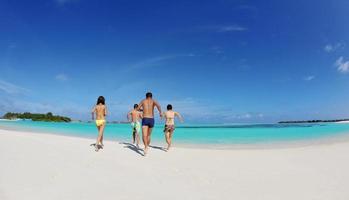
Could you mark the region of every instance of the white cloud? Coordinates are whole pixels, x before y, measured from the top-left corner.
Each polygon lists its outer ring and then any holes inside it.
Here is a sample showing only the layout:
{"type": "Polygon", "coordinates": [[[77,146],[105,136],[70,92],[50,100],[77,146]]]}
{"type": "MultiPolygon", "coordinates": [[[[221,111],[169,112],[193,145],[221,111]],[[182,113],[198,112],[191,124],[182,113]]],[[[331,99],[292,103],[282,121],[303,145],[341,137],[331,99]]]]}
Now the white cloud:
{"type": "Polygon", "coordinates": [[[198,27],[202,30],[208,31],[221,33],[236,32],[240,32],[248,30],[247,28],[239,25],[234,25],[235,24],[231,25],[218,25],[210,26],[206,26],[198,27]]]}
{"type": "Polygon", "coordinates": [[[324,49],[326,52],[330,52],[333,51],[333,46],[329,44],[330,45],[326,45],[324,48],[324,49]]]}
{"type": "Polygon", "coordinates": [[[224,117],[224,114],[222,118],[226,121],[234,122],[239,121],[252,121],[250,120],[258,121],[262,119],[264,119],[265,115],[262,113],[258,113],[250,112],[239,114],[235,114],[232,112],[226,112],[224,117]]]}
{"type": "Polygon", "coordinates": [[[16,43],[11,43],[8,45],[8,49],[15,49],[17,47],[16,43]]]}
{"type": "Polygon", "coordinates": [[[76,2],[80,0],[54,0],[57,4],[62,6],[72,2],[76,2]]]}
{"type": "Polygon", "coordinates": [[[315,76],[313,75],[311,75],[303,78],[305,79],[303,80],[307,81],[311,81],[315,79],[315,76]]]}
{"type": "Polygon", "coordinates": [[[62,74],[57,74],[55,77],[56,80],[61,81],[63,82],[68,80],[69,78],[66,74],[60,73],[62,74]]]}
{"type": "Polygon", "coordinates": [[[335,65],[336,66],[338,71],[342,73],[348,73],[349,71],[349,61],[344,61],[344,59],[342,56],[340,57],[336,60],[335,65]]]}
{"type": "Polygon", "coordinates": [[[224,52],[221,47],[217,46],[215,46],[210,49],[216,54],[224,54],[224,52]]]}
{"type": "Polygon", "coordinates": [[[344,43],[337,43],[335,44],[329,44],[325,45],[324,50],[325,52],[330,53],[340,49],[344,48],[345,44],[344,46],[344,43]]]}
{"type": "Polygon", "coordinates": [[[236,116],[237,119],[249,119],[253,116],[250,115],[252,114],[246,113],[245,114],[237,115],[236,116]]]}
{"type": "Polygon", "coordinates": [[[29,92],[29,90],[27,89],[16,85],[2,80],[0,80],[0,91],[2,91],[9,94],[24,94],[29,92]]]}
{"type": "Polygon", "coordinates": [[[177,56],[173,56],[169,55],[170,56],[160,56],[147,59],[144,60],[130,66],[130,68],[137,69],[147,67],[153,65],[153,66],[158,64],[162,62],[163,61],[175,58],[177,56]]]}
{"type": "Polygon", "coordinates": [[[241,31],[245,31],[248,29],[246,28],[241,26],[235,25],[230,25],[228,26],[217,26],[216,28],[217,32],[232,32],[241,31]]]}
{"type": "Polygon", "coordinates": [[[168,55],[155,57],[146,59],[137,63],[129,65],[127,68],[128,69],[141,69],[147,67],[157,66],[161,64],[161,63],[165,61],[170,60],[181,57],[192,57],[196,56],[195,54],[191,53],[189,54],[180,54],[168,55]]]}

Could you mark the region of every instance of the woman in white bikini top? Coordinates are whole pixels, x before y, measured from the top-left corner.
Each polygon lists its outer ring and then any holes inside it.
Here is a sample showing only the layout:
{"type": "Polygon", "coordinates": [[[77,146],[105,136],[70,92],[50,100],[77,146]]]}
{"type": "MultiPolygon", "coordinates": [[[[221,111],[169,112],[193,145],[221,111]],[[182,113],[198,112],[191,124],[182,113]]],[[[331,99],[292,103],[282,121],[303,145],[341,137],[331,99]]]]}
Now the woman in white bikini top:
{"type": "Polygon", "coordinates": [[[172,135],[175,129],[175,122],[174,118],[177,117],[179,118],[181,122],[183,122],[183,118],[182,117],[179,113],[172,110],[172,105],[168,104],[170,105],[167,105],[167,110],[164,114],[165,122],[164,132],[165,134],[165,138],[168,145],[167,149],[168,151],[171,145],[172,139],[172,135]]]}

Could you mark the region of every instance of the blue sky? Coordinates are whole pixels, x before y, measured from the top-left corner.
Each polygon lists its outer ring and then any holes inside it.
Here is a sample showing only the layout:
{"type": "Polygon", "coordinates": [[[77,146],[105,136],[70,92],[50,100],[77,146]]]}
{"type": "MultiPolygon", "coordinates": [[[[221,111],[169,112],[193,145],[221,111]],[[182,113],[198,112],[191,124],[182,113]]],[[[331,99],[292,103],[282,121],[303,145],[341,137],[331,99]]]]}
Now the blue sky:
{"type": "Polygon", "coordinates": [[[151,91],[165,109],[166,103],[172,103],[175,109],[182,113],[188,122],[274,122],[279,120],[349,118],[349,52],[348,1],[342,0],[333,1],[327,0],[290,1],[200,0],[183,1],[75,0],[40,0],[34,1],[2,0],[0,6],[0,114],[10,111],[51,112],[69,116],[75,119],[88,119],[90,110],[99,95],[105,95],[110,112],[109,120],[124,120],[127,111],[144,96],[145,92],[151,91]]]}

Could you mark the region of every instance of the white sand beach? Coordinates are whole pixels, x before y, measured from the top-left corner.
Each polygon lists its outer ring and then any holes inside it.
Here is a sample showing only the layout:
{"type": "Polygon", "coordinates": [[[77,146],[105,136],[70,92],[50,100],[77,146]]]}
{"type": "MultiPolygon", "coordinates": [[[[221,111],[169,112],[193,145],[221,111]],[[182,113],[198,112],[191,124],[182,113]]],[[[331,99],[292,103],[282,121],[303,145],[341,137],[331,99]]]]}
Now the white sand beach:
{"type": "Polygon", "coordinates": [[[341,121],[335,123],[342,124],[348,124],[349,122],[348,120],[344,120],[346,121],[341,121]]]}
{"type": "Polygon", "coordinates": [[[143,199],[155,200],[159,199],[174,200],[212,199],[265,200],[349,200],[349,142],[345,142],[301,147],[266,149],[244,149],[222,150],[183,148],[173,148],[169,153],[155,148],[150,149],[148,157],[144,157],[117,141],[106,141],[104,149],[97,153],[89,146],[95,140],[54,135],[0,130],[0,156],[1,160],[0,169],[0,200],[54,200],[125,199],[143,199]]]}

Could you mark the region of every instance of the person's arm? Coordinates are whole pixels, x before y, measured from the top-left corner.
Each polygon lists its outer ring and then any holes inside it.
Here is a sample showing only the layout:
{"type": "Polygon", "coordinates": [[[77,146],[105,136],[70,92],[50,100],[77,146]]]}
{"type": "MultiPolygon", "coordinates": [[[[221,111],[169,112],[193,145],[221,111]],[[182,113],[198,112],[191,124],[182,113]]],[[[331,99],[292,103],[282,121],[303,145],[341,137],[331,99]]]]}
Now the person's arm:
{"type": "Polygon", "coordinates": [[[137,111],[143,111],[141,109],[143,106],[144,100],[142,100],[138,105],[137,111]]]}
{"type": "Polygon", "coordinates": [[[107,116],[108,114],[107,107],[105,106],[104,112],[105,110],[104,116],[107,116]]]}
{"type": "Polygon", "coordinates": [[[184,120],[183,117],[177,112],[174,113],[176,117],[177,116],[179,118],[180,122],[182,122],[183,124],[184,120]]]}
{"type": "Polygon", "coordinates": [[[96,110],[96,107],[94,106],[91,112],[92,118],[93,121],[94,119],[94,114],[96,110]]]}
{"type": "Polygon", "coordinates": [[[158,111],[160,115],[160,119],[161,118],[163,117],[163,113],[162,113],[160,104],[156,101],[154,99],[154,104],[158,111]]]}
{"type": "Polygon", "coordinates": [[[139,118],[142,119],[143,119],[143,115],[140,111],[139,113],[139,118]]]}

